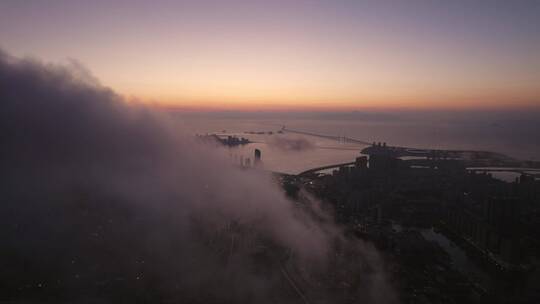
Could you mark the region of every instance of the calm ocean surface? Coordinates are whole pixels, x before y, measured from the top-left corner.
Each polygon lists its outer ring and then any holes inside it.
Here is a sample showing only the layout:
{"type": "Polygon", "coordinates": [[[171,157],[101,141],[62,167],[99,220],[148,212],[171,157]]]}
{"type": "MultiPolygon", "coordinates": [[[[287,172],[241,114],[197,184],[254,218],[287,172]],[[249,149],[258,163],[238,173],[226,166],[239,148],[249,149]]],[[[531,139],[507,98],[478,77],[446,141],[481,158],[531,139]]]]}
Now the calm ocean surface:
{"type": "Polygon", "coordinates": [[[540,121],[533,119],[523,120],[518,118],[510,119],[484,118],[480,120],[463,118],[457,119],[431,118],[383,119],[357,119],[353,117],[298,118],[262,117],[257,118],[243,117],[209,117],[202,115],[174,117],[179,129],[190,134],[216,133],[226,135],[235,135],[248,138],[255,143],[239,147],[229,148],[228,152],[231,159],[242,157],[253,159],[253,153],[256,148],[261,150],[264,167],[269,170],[288,173],[297,173],[314,167],[352,161],[359,155],[359,151],[365,146],[318,137],[290,133],[276,134],[283,124],[290,129],[306,131],[321,134],[343,136],[368,141],[386,142],[391,145],[427,148],[485,150],[503,153],[519,159],[540,160],[540,121]],[[273,131],[272,135],[249,134],[245,132],[263,132],[273,131]]]}

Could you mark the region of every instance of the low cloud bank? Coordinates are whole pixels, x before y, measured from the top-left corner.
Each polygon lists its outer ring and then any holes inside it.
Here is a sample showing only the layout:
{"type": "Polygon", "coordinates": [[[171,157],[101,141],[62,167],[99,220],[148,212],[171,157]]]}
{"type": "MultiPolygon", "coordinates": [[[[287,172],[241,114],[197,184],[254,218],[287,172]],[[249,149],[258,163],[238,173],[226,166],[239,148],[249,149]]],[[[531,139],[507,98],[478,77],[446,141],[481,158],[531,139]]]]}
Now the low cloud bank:
{"type": "Polygon", "coordinates": [[[135,104],[128,104],[112,91],[102,86],[78,63],[68,67],[45,64],[36,60],[15,58],[0,52],[0,127],[3,133],[1,154],[3,191],[0,216],[2,248],[0,255],[0,300],[110,303],[127,302],[246,303],[287,302],[298,303],[300,298],[312,295],[321,301],[337,302],[336,295],[328,291],[294,290],[295,270],[302,269],[310,274],[297,276],[317,278],[336,265],[358,271],[356,295],[368,302],[393,302],[392,291],[385,280],[380,258],[371,246],[357,242],[341,251],[343,258],[336,257],[335,246],[346,242],[328,217],[312,208],[308,214],[286,198],[269,176],[257,171],[244,171],[233,167],[216,152],[173,128],[167,117],[135,104]],[[354,255],[353,264],[346,265],[345,254],[354,255]]]}
{"type": "Polygon", "coordinates": [[[315,144],[307,139],[303,137],[290,137],[279,135],[270,137],[268,141],[269,147],[274,147],[286,151],[300,151],[311,150],[315,148],[315,144]]]}

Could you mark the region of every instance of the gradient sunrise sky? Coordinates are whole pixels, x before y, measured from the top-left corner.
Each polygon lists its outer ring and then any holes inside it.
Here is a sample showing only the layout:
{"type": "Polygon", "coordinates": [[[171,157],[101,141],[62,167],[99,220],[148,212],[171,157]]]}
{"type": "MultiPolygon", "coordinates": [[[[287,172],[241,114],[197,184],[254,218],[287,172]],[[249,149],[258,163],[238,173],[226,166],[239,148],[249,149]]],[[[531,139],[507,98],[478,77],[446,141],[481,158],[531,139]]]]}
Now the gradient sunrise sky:
{"type": "Polygon", "coordinates": [[[0,4],[0,48],[17,57],[30,56],[53,62],[64,62],[69,58],[76,59],[88,67],[103,84],[130,98],[182,107],[252,109],[322,108],[337,109],[392,108],[527,108],[540,106],[540,1],[411,1],[279,1],[275,0],[259,1],[32,1],[2,0],[0,4]]]}

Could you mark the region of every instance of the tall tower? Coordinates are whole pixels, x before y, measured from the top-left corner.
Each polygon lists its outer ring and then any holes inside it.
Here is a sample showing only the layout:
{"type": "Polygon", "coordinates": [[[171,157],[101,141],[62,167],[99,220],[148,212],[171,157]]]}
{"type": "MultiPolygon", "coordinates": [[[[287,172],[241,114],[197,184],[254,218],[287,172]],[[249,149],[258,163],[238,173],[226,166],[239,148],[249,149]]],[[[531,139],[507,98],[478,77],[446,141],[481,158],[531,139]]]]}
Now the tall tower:
{"type": "Polygon", "coordinates": [[[261,151],[259,149],[255,149],[254,154],[254,166],[256,166],[260,165],[261,161],[261,151]]]}

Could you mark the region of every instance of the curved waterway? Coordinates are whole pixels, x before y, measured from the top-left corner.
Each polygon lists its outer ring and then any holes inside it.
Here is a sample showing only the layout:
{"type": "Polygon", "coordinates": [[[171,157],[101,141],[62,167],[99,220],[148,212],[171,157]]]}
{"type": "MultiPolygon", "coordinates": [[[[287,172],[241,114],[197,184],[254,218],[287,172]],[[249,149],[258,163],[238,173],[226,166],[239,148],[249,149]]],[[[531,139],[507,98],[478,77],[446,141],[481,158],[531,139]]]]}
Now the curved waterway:
{"type": "Polygon", "coordinates": [[[465,251],[463,250],[456,244],[445,236],[432,228],[430,229],[420,229],[419,231],[425,239],[436,242],[450,257],[456,269],[469,277],[471,281],[479,283],[483,286],[490,286],[492,283],[490,276],[483,270],[477,266],[473,260],[469,258],[465,251]]]}
{"type": "MultiPolygon", "coordinates": [[[[415,230],[421,233],[421,234],[426,240],[435,242],[447,253],[456,269],[468,277],[471,282],[479,284],[484,287],[492,286],[493,282],[489,274],[479,267],[476,264],[467,254],[464,250],[463,250],[455,243],[442,234],[436,231],[432,228],[428,229],[408,227],[409,230],[415,230]]],[[[404,229],[402,226],[396,223],[392,223],[392,227],[395,231],[400,232],[404,229]]]]}

